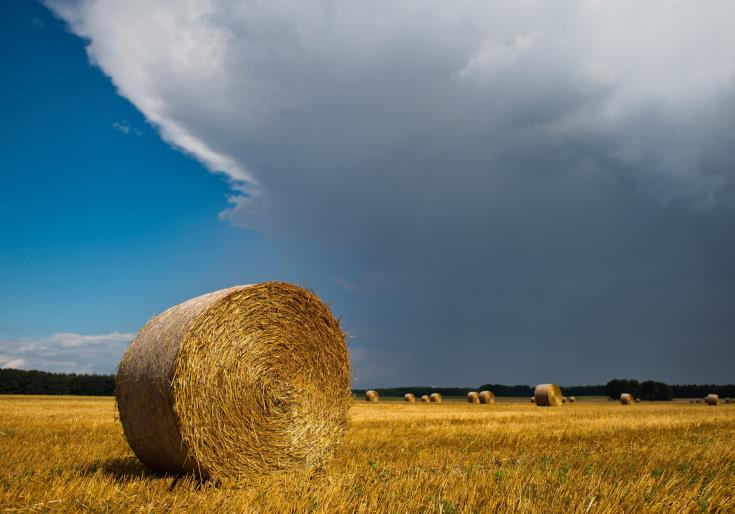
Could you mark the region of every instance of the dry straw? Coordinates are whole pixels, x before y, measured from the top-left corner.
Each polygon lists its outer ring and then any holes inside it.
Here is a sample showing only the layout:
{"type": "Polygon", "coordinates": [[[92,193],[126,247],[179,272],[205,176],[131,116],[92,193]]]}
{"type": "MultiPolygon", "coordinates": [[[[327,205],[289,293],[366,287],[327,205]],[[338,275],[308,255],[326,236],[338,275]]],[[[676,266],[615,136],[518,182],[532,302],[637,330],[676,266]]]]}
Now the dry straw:
{"type": "Polygon", "coordinates": [[[378,402],[379,400],[379,394],[377,391],[373,390],[367,390],[365,394],[365,401],[370,402],[378,402]]]}
{"type": "Polygon", "coordinates": [[[421,402],[428,403],[431,401],[429,395],[422,395],[420,398],[421,402]]]}
{"type": "Polygon", "coordinates": [[[534,393],[534,402],[539,406],[550,406],[557,407],[562,405],[563,398],[561,390],[557,384],[541,384],[536,386],[534,393]]]}
{"type": "Polygon", "coordinates": [[[485,404],[494,404],[495,402],[495,394],[490,391],[485,390],[479,393],[479,397],[480,403],[485,404]]]}
{"type": "Polygon", "coordinates": [[[404,396],[404,401],[412,403],[416,401],[415,396],[411,393],[406,393],[404,396]]]}
{"type": "Polygon", "coordinates": [[[430,402],[435,403],[441,403],[442,401],[442,397],[440,393],[435,393],[437,392],[430,394],[430,402]]]}
{"type": "Polygon", "coordinates": [[[711,406],[715,406],[719,405],[720,401],[719,395],[717,394],[711,393],[706,396],[705,399],[706,404],[711,406]]]}
{"type": "Polygon", "coordinates": [[[470,403],[474,403],[479,404],[480,400],[478,392],[474,391],[471,391],[467,393],[467,401],[470,403]]]}
{"type": "Polygon", "coordinates": [[[634,402],[633,397],[631,394],[627,393],[622,393],[620,396],[620,403],[623,405],[630,405],[634,402]]]}
{"type": "Polygon", "coordinates": [[[117,371],[115,396],[126,439],[142,462],[152,469],[165,472],[190,472],[219,479],[239,479],[260,473],[319,466],[340,442],[347,425],[347,412],[351,402],[349,359],[344,334],[327,306],[310,291],[283,282],[268,282],[249,286],[238,286],[204,295],[175,306],[150,320],[137,335],[126,352],[117,371]]]}

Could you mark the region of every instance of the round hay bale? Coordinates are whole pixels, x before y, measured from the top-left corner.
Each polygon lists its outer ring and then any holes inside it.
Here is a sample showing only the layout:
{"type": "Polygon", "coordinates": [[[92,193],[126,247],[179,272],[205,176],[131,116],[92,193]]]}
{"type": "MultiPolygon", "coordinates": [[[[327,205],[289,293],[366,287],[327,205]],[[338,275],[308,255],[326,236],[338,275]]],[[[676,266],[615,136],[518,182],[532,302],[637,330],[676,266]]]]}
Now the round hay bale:
{"type": "Polygon", "coordinates": [[[479,397],[480,403],[485,404],[494,404],[495,402],[495,394],[490,391],[485,390],[479,393],[479,397]]]}
{"type": "Polygon", "coordinates": [[[531,397],[530,400],[530,402],[535,404],[536,402],[536,401],[535,397],[531,397]]]}
{"type": "Polygon", "coordinates": [[[564,396],[562,398],[562,403],[568,403],[568,397],[564,396]]]}
{"type": "Polygon", "coordinates": [[[365,401],[368,402],[378,402],[379,400],[379,394],[377,391],[373,390],[367,390],[365,394],[365,401]]]}
{"type": "Polygon", "coordinates": [[[630,405],[632,404],[634,400],[632,395],[628,393],[621,393],[620,398],[620,403],[623,405],[630,405]]]}
{"type": "Polygon", "coordinates": [[[569,395],[568,400],[570,403],[575,403],[576,401],[576,396],[570,396],[569,395]]]}
{"type": "Polygon", "coordinates": [[[313,292],[284,282],[268,282],[216,291],[179,304],[152,318],[139,332],[126,351],[117,370],[115,396],[125,436],[133,451],[144,464],[158,472],[191,472],[203,477],[229,480],[274,471],[314,467],[320,465],[340,442],[347,425],[347,412],[351,402],[349,358],[343,332],[327,306],[313,292]]]}
{"type": "Polygon", "coordinates": [[[421,402],[428,403],[431,401],[429,395],[422,395],[420,398],[421,402]]]}
{"type": "Polygon", "coordinates": [[[541,384],[536,386],[534,393],[535,402],[537,406],[550,406],[557,407],[562,405],[563,399],[562,392],[558,385],[554,384],[541,384]]]}
{"type": "Polygon", "coordinates": [[[635,403],[640,403],[641,401],[641,399],[639,398],[635,398],[635,403]]]}
{"type": "Polygon", "coordinates": [[[430,402],[435,403],[441,403],[442,401],[442,397],[440,393],[435,393],[437,392],[430,394],[430,402]]]}
{"type": "Polygon", "coordinates": [[[480,403],[479,393],[475,391],[471,391],[467,393],[467,400],[469,403],[473,403],[478,404],[480,403]]]}
{"type": "Polygon", "coordinates": [[[720,401],[719,395],[718,394],[710,393],[705,398],[706,405],[715,406],[719,405],[720,401]]]}
{"type": "Polygon", "coordinates": [[[416,401],[415,396],[411,393],[406,393],[404,396],[404,401],[406,402],[413,403],[416,401]]]}

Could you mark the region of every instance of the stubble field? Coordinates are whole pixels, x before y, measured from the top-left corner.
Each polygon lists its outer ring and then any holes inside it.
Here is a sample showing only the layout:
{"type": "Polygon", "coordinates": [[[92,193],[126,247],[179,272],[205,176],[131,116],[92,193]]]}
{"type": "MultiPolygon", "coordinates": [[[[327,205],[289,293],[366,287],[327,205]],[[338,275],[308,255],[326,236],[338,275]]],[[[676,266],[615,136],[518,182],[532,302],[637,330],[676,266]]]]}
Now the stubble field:
{"type": "Polygon", "coordinates": [[[257,477],[235,488],[150,473],[137,461],[124,440],[112,398],[0,396],[0,512],[110,511],[157,512],[511,512],[735,512],[735,405],[709,406],[682,402],[650,403],[624,406],[611,402],[582,402],[557,408],[540,408],[523,401],[478,405],[450,401],[442,404],[408,404],[386,401],[375,404],[356,402],[350,412],[350,425],[343,446],[325,468],[311,473],[257,477]]]}

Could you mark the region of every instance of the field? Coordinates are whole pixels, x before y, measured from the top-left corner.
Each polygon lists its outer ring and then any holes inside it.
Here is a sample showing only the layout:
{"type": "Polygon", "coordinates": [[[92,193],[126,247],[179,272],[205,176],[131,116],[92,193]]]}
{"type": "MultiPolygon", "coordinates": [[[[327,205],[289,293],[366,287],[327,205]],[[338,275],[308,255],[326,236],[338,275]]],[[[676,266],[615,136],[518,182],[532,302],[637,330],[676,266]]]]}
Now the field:
{"type": "Polygon", "coordinates": [[[735,405],[708,406],[683,402],[645,403],[629,406],[604,401],[582,402],[557,408],[540,408],[523,401],[474,406],[460,401],[437,404],[408,404],[386,401],[376,404],[356,402],[350,413],[350,427],[341,450],[325,468],[313,473],[256,478],[237,488],[151,474],[134,458],[125,441],[110,398],[4,396],[0,400],[0,512],[94,511],[271,512],[622,512],[735,512],[735,405]]]}

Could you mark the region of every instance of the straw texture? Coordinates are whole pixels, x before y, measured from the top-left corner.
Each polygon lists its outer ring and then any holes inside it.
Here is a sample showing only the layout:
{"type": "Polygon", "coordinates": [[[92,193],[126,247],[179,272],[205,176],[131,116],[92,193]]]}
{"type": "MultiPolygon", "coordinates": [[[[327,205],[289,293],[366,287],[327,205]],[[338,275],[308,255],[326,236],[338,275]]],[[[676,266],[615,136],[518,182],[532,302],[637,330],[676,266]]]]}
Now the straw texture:
{"type": "Polygon", "coordinates": [[[479,404],[480,400],[478,392],[474,391],[471,391],[467,393],[467,401],[470,403],[474,403],[479,404]]]}
{"type": "Polygon", "coordinates": [[[432,393],[429,398],[430,398],[430,402],[435,403],[441,403],[442,401],[442,397],[440,393],[432,393]]]}
{"type": "Polygon", "coordinates": [[[482,391],[479,393],[479,397],[480,403],[485,404],[494,404],[495,402],[495,394],[490,391],[482,391]]]}
{"type": "Polygon", "coordinates": [[[347,411],[351,402],[349,359],[343,333],[326,305],[310,291],[281,281],[246,286],[238,286],[204,295],[175,306],[150,320],[137,335],[126,352],[117,371],[115,396],[126,439],[139,459],[151,469],[167,472],[190,472],[219,479],[239,479],[264,472],[313,467],[322,463],[339,443],[347,425],[347,411]]]}
{"type": "Polygon", "coordinates": [[[537,406],[548,406],[557,407],[562,405],[562,392],[558,385],[554,384],[541,384],[536,386],[534,393],[534,400],[537,406]]]}
{"type": "Polygon", "coordinates": [[[622,393],[620,396],[620,403],[624,405],[629,405],[633,403],[634,402],[633,397],[631,394],[627,393],[622,393]]]}
{"type": "Polygon", "coordinates": [[[709,405],[712,406],[716,406],[720,404],[720,399],[718,394],[710,393],[712,394],[708,394],[705,398],[705,402],[709,405]]]}
{"type": "Polygon", "coordinates": [[[373,390],[367,390],[365,394],[365,401],[370,402],[378,402],[379,400],[379,394],[377,391],[373,390]]]}

